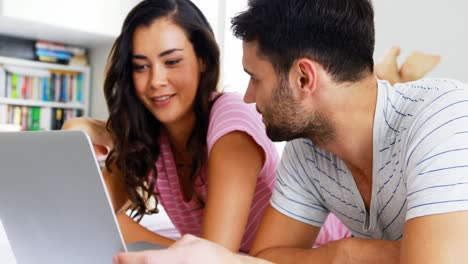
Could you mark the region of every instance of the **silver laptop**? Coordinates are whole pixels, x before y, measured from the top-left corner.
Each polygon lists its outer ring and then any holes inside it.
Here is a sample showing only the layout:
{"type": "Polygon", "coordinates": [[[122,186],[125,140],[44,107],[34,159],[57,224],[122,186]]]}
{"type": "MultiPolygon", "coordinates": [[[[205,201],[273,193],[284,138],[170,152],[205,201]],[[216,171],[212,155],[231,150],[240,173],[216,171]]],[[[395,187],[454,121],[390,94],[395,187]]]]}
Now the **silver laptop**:
{"type": "MultiPolygon", "coordinates": [[[[112,257],[118,252],[128,250],[122,238],[103,179],[88,136],[80,131],[49,131],[47,132],[14,132],[0,133],[0,217],[15,257],[18,264],[47,263],[51,264],[76,263],[112,263],[112,257]]],[[[162,247],[158,245],[139,243],[131,245],[137,250],[162,247]]]]}

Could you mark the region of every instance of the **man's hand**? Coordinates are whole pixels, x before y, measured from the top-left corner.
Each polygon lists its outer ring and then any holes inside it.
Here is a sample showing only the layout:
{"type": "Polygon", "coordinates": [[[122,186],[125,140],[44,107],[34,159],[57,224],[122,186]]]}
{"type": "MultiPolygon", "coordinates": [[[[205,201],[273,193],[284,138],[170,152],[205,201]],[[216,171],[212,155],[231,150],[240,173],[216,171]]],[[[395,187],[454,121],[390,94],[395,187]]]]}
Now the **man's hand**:
{"type": "Polygon", "coordinates": [[[400,257],[400,248],[401,242],[399,241],[371,240],[355,238],[349,238],[335,242],[341,244],[339,252],[336,256],[336,263],[352,263],[361,264],[370,263],[388,264],[399,263],[400,257]]]}
{"type": "Polygon", "coordinates": [[[218,245],[208,241],[190,235],[186,235],[172,246],[168,249],[160,250],[138,252],[126,253],[120,253],[113,258],[114,264],[146,264],[171,263],[175,264],[190,263],[199,264],[212,263],[235,264],[265,264],[270,263],[265,261],[237,255],[218,245]]]}

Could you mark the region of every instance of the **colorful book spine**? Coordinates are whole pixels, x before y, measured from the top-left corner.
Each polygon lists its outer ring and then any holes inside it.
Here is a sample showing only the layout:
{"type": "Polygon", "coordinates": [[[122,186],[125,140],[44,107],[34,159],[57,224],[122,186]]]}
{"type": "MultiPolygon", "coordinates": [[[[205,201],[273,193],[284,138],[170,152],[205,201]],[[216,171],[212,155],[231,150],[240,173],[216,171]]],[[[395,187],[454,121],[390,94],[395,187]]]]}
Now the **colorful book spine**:
{"type": "Polygon", "coordinates": [[[68,96],[68,75],[64,74],[63,74],[61,75],[60,76],[60,81],[61,85],[60,94],[60,101],[63,102],[67,102],[68,96]]]}
{"type": "Polygon", "coordinates": [[[43,76],[40,80],[42,95],[42,101],[49,101],[49,93],[48,82],[49,84],[48,78],[44,77],[43,76]]]}
{"type": "Polygon", "coordinates": [[[39,107],[32,107],[32,115],[31,120],[32,118],[31,125],[29,128],[29,130],[34,131],[38,131],[40,130],[41,112],[41,108],[39,107]]]}
{"type": "Polygon", "coordinates": [[[36,51],[36,55],[39,57],[44,57],[55,58],[59,60],[70,60],[72,56],[72,54],[68,52],[57,51],[45,50],[41,49],[37,49],[36,51]]]}
{"type": "Polygon", "coordinates": [[[18,98],[17,91],[18,81],[18,77],[17,75],[13,73],[12,76],[11,86],[12,84],[11,89],[11,98],[18,98]]]}
{"type": "Polygon", "coordinates": [[[81,74],[79,74],[77,78],[77,87],[76,85],[77,93],[77,101],[81,103],[83,102],[83,75],[81,74]]]}

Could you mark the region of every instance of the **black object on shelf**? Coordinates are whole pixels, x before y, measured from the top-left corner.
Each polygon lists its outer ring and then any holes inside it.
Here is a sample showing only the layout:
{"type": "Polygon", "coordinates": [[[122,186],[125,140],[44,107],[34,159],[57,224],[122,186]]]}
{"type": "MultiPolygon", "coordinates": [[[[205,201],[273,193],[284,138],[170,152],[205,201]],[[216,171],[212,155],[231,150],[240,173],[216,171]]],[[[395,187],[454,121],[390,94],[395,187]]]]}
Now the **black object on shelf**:
{"type": "Polygon", "coordinates": [[[34,46],[36,41],[32,40],[16,37],[4,35],[0,35],[0,56],[17,58],[29,60],[35,60],[35,49],[34,46]]]}

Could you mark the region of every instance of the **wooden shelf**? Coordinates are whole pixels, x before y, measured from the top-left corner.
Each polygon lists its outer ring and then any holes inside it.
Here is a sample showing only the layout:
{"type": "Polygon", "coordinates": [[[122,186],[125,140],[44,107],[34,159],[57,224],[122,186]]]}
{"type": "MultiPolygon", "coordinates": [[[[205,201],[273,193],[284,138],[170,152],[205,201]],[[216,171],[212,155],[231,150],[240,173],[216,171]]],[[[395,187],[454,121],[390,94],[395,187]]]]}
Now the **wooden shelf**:
{"type": "Polygon", "coordinates": [[[89,71],[89,67],[87,66],[65,65],[35,61],[13,58],[0,56],[0,65],[12,65],[37,68],[53,70],[66,71],[86,73],[90,72],[89,71]]]}
{"type": "Polygon", "coordinates": [[[22,99],[4,98],[0,98],[0,104],[6,104],[23,106],[44,107],[58,108],[73,109],[79,109],[83,110],[85,109],[85,105],[80,103],[62,102],[54,102],[42,101],[32,100],[22,99]]]}

